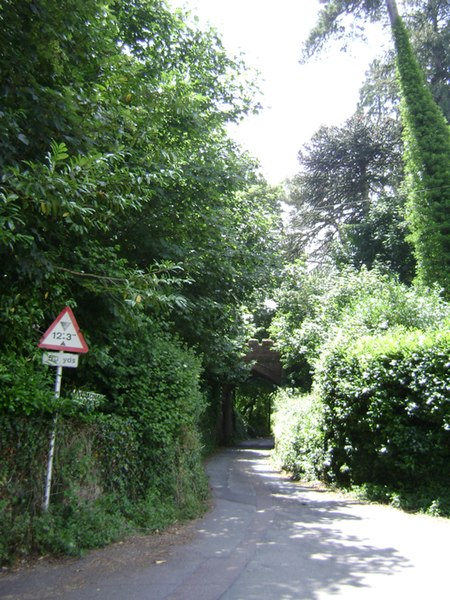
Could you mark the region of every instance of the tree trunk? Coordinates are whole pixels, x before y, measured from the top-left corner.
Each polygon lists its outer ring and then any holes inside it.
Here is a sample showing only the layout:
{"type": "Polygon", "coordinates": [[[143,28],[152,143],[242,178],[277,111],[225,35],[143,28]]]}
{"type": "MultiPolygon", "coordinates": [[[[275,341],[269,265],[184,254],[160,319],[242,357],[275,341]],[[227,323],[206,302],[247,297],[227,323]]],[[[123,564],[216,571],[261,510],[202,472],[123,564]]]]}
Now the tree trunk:
{"type": "Polygon", "coordinates": [[[396,22],[399,17],[398,6],[397,8],[396,0],[386,0],[386,3],[389,16],[390,20],[391,26],[394,26],[396,22]]]}
{"type": "Polygon", "coordinates": [[[226,444],[230,442],[233,436],[234,432],[234,408],[233,404],[234,394],[234,386],[231,384],[225,384],[223,391],[222,403],[223,411],[223,442],[226,444]]]}

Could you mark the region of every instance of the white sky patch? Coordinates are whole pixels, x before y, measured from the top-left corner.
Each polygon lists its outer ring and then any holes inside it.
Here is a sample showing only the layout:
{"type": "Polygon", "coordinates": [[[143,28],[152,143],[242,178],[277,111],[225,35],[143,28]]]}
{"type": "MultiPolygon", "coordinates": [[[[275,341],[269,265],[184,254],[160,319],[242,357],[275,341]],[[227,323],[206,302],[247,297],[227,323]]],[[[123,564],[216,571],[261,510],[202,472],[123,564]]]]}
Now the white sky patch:
{"type": "Polygon", "coordinates": [[[358,99],[358,92],[369,64],[380,52],[386,40],[378,27],[371,27],[368,42],[354,42],[350,53],[340,53],[338,44],[332,45],[316,59],[305,65],[299,63],[302,45],[315,22],[319,8],[319,0],[168,0],[173,7],[185,7],[200,18],[200,24],[210,24],[218,30],[231,54],[245,53],[247,65],[260,71],[263,109],[259,115],[249,117],[237,126],[230,127],[231,136],[260,161],[263,174],[270,183],[276,184],[294,175],[298,170],[297,154],[301,147],[321,125],[340,125],[354,113],[358,99]]]}

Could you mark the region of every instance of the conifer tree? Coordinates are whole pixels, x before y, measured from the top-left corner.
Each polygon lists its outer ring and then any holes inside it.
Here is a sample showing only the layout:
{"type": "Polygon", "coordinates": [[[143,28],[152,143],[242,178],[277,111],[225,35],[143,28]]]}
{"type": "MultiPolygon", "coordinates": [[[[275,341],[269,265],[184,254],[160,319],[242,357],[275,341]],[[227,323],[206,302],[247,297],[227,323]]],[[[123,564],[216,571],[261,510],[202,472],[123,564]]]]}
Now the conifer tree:
{"type": "Polygon", "coordinates": [[[450,130],[442,113],[433,98],[422,71],[412,50],[406,29],[393,0],[387,0],[388,8],[396,51],[397,70],[401,93],[402,120],[404,128],[405,148],[405,164],[408,175],[409,190],[407,208],[407,217],[410,228],[410,238],[413,244],[417,263],[417,281],[429,285],[437,282],[443,287],[447,296],[450,294],[450,130]]]}
{"type": "Polygon", "coordinates": [[[304,61],[321,48],[326,40],[332,36],[344,38],[345,30],[342,19],[351,14],[355,20],[365,18],[373,21],[380,19],[383,9],[387,8],[396,51],[396,63],[400,90],[405,147],[405,164],[407,173],[408,195],[406,215],[410,231],[409,238],[413,245],[417,265],[416,278],[418,283],[429,285],[437,283],[444,289],[446,296],[450,296],[450,131],[446,119],[432,96],[425,77],[410,43],[409,36],[394,0],[321,0],[324,7],[320,12],[317,23],[311,32],[304,48],[304,61]]]}

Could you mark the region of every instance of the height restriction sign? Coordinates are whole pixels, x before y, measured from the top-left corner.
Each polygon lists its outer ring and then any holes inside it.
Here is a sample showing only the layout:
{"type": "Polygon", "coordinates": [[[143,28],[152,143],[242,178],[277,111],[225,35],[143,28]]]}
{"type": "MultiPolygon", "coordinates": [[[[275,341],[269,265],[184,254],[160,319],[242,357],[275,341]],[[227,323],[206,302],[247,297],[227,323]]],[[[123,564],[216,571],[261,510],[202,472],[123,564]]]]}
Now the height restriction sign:
{"type": "Polygon", "coordinates": [[[58,317],[55,320],[42,337],[37,347],[52,350],[57,350],[78,353],[88,353],[88,347],[80,330],[73,313],[70,307],[65,307],[58,317]]]}

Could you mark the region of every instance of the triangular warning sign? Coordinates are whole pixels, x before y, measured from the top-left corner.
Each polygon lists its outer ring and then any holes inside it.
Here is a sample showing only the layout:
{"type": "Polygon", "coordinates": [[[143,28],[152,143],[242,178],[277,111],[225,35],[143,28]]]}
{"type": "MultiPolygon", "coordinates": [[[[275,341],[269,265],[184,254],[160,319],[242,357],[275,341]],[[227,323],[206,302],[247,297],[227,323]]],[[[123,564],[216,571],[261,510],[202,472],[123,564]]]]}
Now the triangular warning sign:
{"type": "Polygon", "coordinates": [[[85,341],[72,311],[70,307],[65,307],[58,317],[55,320],[42,337],[38,345],[41,348],[53,350],[63,350],[67,352],[84,353],[88,353],[88,347],[85,341]]]}

